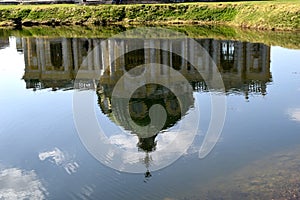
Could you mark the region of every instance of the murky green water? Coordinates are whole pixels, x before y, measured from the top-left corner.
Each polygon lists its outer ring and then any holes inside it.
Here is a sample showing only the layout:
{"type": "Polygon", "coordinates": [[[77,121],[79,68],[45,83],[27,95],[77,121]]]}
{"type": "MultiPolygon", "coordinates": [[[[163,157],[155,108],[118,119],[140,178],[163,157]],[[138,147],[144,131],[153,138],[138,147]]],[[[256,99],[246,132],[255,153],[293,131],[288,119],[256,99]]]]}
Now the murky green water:
{"type": "Polygon", "coordinates": [[[297,199],[299,195],[300,99],[300,70],[299,65],[300,51],[281,47],[243,41],[209,39],[195,39],[195,45],[185,38],[115,38],[111,39],[78,37],[74,38],[50,37],[18,37],[13,35],[0,38],[0,199],[131,199],[280,199],[284,198],[297,199]],[[225,98],[226,119],[219,135],[212,131],[213,137],[208,137],[210,149],[204,158],[199,158],[199,151],[206,138],[212,118],[217,118],[224,114],[218,106],[214,107],[212,99],[225,98]],[[95,117],[106,136],[106,140],[94,139],[90,115],[85,116],[85,101],[79,103],[74,98],[74,92],[79,95],[86,94],[93,98],[89,102],[95,117]],[[213,88],[210,81],[214,80],[215,68],[219,71],[225,88],[213,88]],[[114,157],[118,150],[105,149],[108,143],[118,149],[129,153],[114,157]],[[85,131],[79,128],[76,108],[83,110],[80,118],[85,131]],[[90,147],[85,137],[95,142],[90,147]],[[114,93],[118,87],[124,96],[114,93]],[[152,67],[151,63],[160,63],[159,67],[152,67]],[[202,47],[196,53],[196,44],[202,47]],[[147,68],[137,68],[143,64],[147,68]],[[126,102],[125,95],[131,97],[126,102]],[[154,105],[160,105],[151,111],[154,105]]]}

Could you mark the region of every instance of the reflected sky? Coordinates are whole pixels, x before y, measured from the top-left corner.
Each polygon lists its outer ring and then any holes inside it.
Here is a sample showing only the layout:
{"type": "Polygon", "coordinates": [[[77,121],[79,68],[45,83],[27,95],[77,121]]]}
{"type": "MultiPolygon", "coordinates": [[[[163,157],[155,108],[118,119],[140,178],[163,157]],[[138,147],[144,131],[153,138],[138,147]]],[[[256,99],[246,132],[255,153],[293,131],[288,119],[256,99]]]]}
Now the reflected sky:
{"type": "MultiPolygon", "coordinates": [[[[227,116],[222,135],[214,150],[204,160],[199,160],[196,153],[203,139],[210,117],[210,94],[202,90],[196,90],[192,93],[200,103],[201,115],[201,131],[196,137],[193,144],[186,154],[169,167],[153,173],[151,178],[145,183],[143,174],[133,174],[121,173],[104,166],[93,158],[83,146],[78,137],[73,120],[72,109],[72,90],[63,91],[70,86],[70,82],[61,82],[56,80],[54,87],[43,79],[37,79],[43,84],[37,85],[40,89],[33,90],[32,85],[28,85],[27,79],[22,80],[26,70],[24,54],[16,50],[20,39],[11,36],[8,47],[6,41],[0,48],[0,92],[0,125],[0,162],[4,167],[0,166],[0,197],[11,198],[24,196],[39,199],[47,198],[52,199],[96,199],[100,197],[104,199],[170,199],[197,198],[197,191],[203,186],[215,179],[226,175],[264,156],[295,146],[299,146],[300,136],[299,110],[300,106],[300,71],[298,65],[300,54],[299,50],[291,50],[278,47],[270,47],[270,73],[264,81],[265,87],[265,95],[253,89],[257,85],[259,78],[238,80],[230,78],[228,70],[224,72],[228,86],[227,103],[227,116]],[[234,83],[243,83],[243,87],[234,83]],[[249,90],[245,95],[245,88],[249,90]]],[[[137,148],[138,138],[125,135],[120,135],[114,132],[109,139],[124,148],[137,148]]],[[[98,97],[95,92],[95,106],[99,119],[111,123],[108,128],[115,125],[102,111],[97,103],[98,97]]],[[[157,148],[173,139],[171,131],[167,134],[160,134],[157,138],[159,142],[157,148]]],[[[58,60],[51,61],[60,64],[58,60]]],[[[226,48],[230,52],[230,46],[226,48]]]]}
{"type": "Polygon", "coordinates": [[[300,108],[289,108],[287,112],[290,117],[290,119],[296,121],[300,122],[300,108]]]}
{"type": "Polygon", "coordinates": [[[0,198],[3,199],[13,200],[16,199],[34,199],[32,200],[46,199],[46,197],[47,193],[45,188],[40,181],[37,175],[34,171],[26,171],[16,168],[9,168],[5,169],[1,169],[0,172],[0,198]]]}
{"type": "Polygon", "coordinates": [[[58,148],[54,148],[53,150],[48,151],[39,153],[39,155],[38,155],[40,160],[43,161],[47,160],[56,165],[65,169],[67,173],[71,175],[71,174],[76,172],[79,167],[78,163],[76,161],[72,161],[72,160],[68,154],[63,152],[59,149],[58,148]]]}

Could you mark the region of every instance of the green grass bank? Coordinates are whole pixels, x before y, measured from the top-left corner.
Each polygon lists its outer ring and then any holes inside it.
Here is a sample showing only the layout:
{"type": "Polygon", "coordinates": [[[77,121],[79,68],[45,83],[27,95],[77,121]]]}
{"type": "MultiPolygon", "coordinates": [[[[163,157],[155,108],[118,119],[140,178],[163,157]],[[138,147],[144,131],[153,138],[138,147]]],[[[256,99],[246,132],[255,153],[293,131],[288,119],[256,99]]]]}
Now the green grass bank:
{"type": "Polygon", "coordinates": [[[25,26],[44,25],[90,25],[125,24],[204,24],[220,24],[254,29],[271,30],[300,30],[300,1],[291,0],[289,1],[262,1],[240,2],[194,3],[166,4],[148,4],[144,5],[140,4],[128,5],[95,5],[91,6],[75,5],[0,5],[0,26],[13,26],[21,24],[25,26]]]}

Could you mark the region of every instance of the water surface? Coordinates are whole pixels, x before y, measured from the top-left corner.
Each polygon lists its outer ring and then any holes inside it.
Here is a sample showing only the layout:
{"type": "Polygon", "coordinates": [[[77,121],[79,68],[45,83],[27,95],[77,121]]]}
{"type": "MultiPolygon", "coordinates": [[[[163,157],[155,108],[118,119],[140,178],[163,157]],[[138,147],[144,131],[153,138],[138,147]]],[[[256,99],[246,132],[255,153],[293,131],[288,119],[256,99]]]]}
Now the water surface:
{"type": "MultiPolygon", "coordinates": [[[[279,198],[298,195],[297,180],[292,178],[298,175],[300,115],[300,76],[299,61],[300,51],[281,47],[249,42],[211,39],[195,39],[210,55],[221,73],[225,88],[224,94],[227,100],[226,118],[221,135],[213,149],[204,159],[198,159],[198,152],[208,127],[211,115],[211,95],[219,95],[210,92],[203,78],[188,61],[175,54],[165,51],[152,49],[155,45],[178,49],[189,54],[191,49],[184,39],[150,39],[146,42],[138,39],[123,39],[75,38],[17,37],[13,36],[0,38],[0,109],[0,198],[9,199],[181,199],[219,199],[223,197],[227,199],[279,198]],[[171,90],[156,84],[148,84],[135,91],[129,103],[130,116],[134,122],[142,126],[150,123],[149,110],[152,105],[158,104],[166,109],[166,121],[160,132],[147,138],[140,137],[124,113],[112,112],[111,98],[114,87],[123,74],[139,65],[151,62],[165,64],[180,72],[189,82],[192,90],[180,91],[185,101],[184,107],[179,110],[180,102],[171,90]],[[97,118],[102,123],[110,141],[121,148],[127,148],[145,155],[145,159],[140,161],[145,167],[144,173],[124,173],[105,166],[91,155],[82,143],[76,129],[73,117],[73,91],[90,92],[94,97],[94,106],[97,118]],[[172,131],[182,124],[194,119],[188,117],[193,111],[197,103],[200,107],[200,127],[193,143],[183,156],[167,167],[156,171],[151,171],[151,160],[145,161],[148,155],[163,148],[175,138],[172,131]],[[88,79],[75,80],[79,68],[86,73],[97,71],[100,75],[100,81],[88,79]],[[115,60],[122,50],[132,48],[138,45],[140,50],[133,51],[115,60]],[[278,180],[285,180],[285,189],[278,180]],[[115,59],[114,64],[109,64],[111,59],[115,59]],[[121,135],[120,129],[127,133],[121,135]],[[293,192],[287,194],[288,189],[293,192]]],[[[213,64],[208,60],[196,60],[206,67],[208,74],[213,64]]],[[[162,68],[157,72],[174,81],[168,72],[168,68],[162,68]]]]}

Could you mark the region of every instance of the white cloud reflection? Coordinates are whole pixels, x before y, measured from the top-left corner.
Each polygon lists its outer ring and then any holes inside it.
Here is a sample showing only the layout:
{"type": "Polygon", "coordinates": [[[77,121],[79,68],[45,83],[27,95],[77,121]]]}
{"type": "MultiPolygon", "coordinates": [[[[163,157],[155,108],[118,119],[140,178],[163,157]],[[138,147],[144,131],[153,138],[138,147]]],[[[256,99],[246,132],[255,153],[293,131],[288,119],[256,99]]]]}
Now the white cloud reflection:
{"type": "Polygon", "coordinates": [[[8,168],[10,169],[5,169],[0,171],[0,199],[6,200],[27,199],[36,200],[45,199],[47,194],[47,192],[34,171],[26,171],[16,168],[8,168]]]}
{"type": "MultiPolygon", "coordinates": [[[[180,154],[185,149],[183,155],[193,154],[198,152],[201,144],[193,144],[192,148],[184,149],[190,142],[190,138],[186,136],[190,130],[181,131],[181,132],[169,130],[159,134],[156,138],[157,144],[155,151],[160,151],[159,156],[154,157],[150,153],[151,160],[157,164],[164,162],[166,157],[174,156],[172,154],[180,154]]],[[[111,144],[115,145],[123,149],[124,151],[121,159],[123,163],[131,164],[135,164],[144,161],[140,159],[145,157],[145,152],[142,151],[138,151],[137,142],[138,144],[138,137],[135,135],[131,135],[120,134],[109,137],[108,140],[111,144]]],[[[113,155],[106,154],[106,160],[108,163],[112,159],[113,155]]],[[[109,153],[114,154],[114,151],[109,153]]]]}
{"type": "Polygon", "coordinates": [[[110,143],[115,145],[119,147],[127,150],[132,149],[130,150],[135,149],[137,148],[138,138],[133,136],[134,135],[117,134],[119,135],[115,135],[111,136],[108,138],[110,143]]]}
{"type": "Polygon", "coordinates": [[[300,122],[300,108],[289,108],[287,112],[291,120],[300,122]]]}
{"type": "Polygon", "coordinates": [[[39,153],[39,158],[41,161],[48,160],[53,163],[59,166],[63,167],[68,174],[72,174],[76,172],[79,167],[79,164],[71,159],[68,155],[67,153],[63,153],[60,149],[56,148],[55,148],[52,150],[48,151],[39,153]]]}

